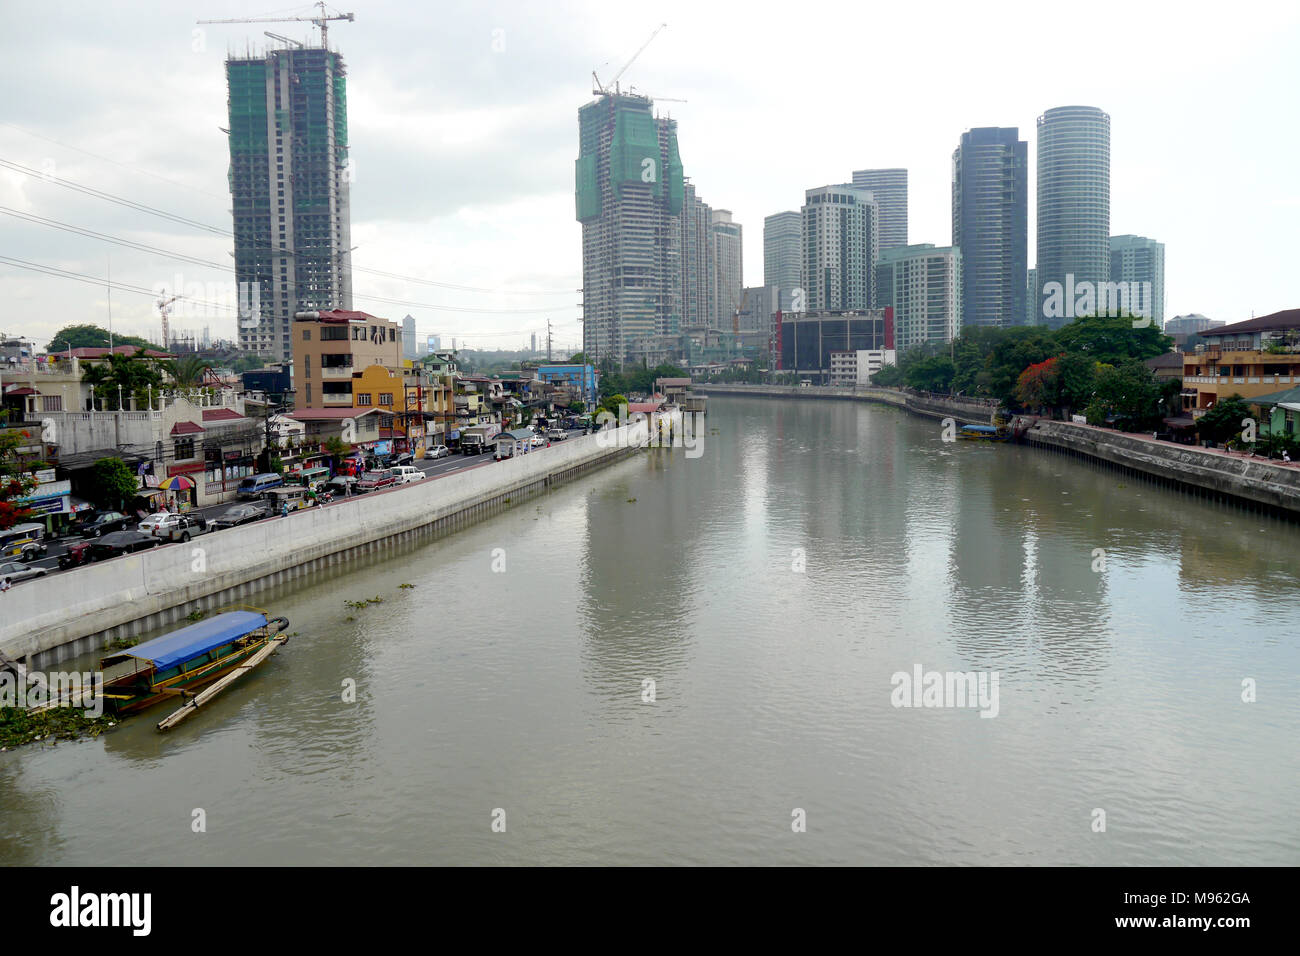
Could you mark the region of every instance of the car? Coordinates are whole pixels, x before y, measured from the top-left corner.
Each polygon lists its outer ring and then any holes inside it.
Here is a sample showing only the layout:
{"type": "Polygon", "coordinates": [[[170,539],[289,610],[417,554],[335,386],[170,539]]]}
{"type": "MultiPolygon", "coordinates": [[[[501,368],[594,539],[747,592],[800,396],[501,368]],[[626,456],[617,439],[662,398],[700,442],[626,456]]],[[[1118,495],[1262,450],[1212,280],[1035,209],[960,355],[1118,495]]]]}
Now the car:
{"type": "Polygon", "coordinates": [[[210,522],[214,529],[233,527],[265,518],[270,516],[270,508],[266,501],[261,502],[236,504],[213,518],[210,522]]]}
{"type": "Polygon", "coordinates": [[[424,456],[425,460],[434,460],[449,456],[450,452],[446,445],[438,444],[427,449],[424,456]]]}
{"type": "Polygon", "coordinates": [[[547,439],[540,435],[535,435],[531,440],[532,447],[545,447],[547,444],[547,439]]]}
{"type": "Polygon", "coordinates": [[[414,455],[408,451],[403,451],[392,454],[388,458],[388,467],[405,466],[413,465],[414,459],[414,455]]]}
{"type": "Polygon", "coordinates": [[[357,483],[359,479],[353,476],[340,474],[333,477],[324,484],[324,489],[331,494],[340,497],[346,497],[354,492],[357,483]]]}
{"type": "Polygon", "coordinates": [[[0,580],[7,579],[12,583],[17,583],[32,578],[42,577],[47,573],[47,569],[36,567],[18,562],[11,562],[0,563],[0,580]]]}
{"type": "Polygon", "coordinates": [[[370,491],[395,486],[398,482],[398,478],[393,472],[387,469],[366,471],[353,488],[355,493],[364,493],[370,491]]]}
{"type": "Polygon", "coordinates": [[[86,538],[97,538],[106,533],[126,530],[129,520],[123,513],[115,511],[101,513],[91,521],[83,526],[80,530],[81,535],[86,538]]]}
{"type": "Polygon", "coordinates": [[[95,539],[92,544],[90,558],[94,560],[104,560],[118,556],[158,547],[163,540],[150,534],[132,530],[112,532],[95,539]]]}
{"type": "Polygon", "coordinates": [[[148,516],[139,522],[135,530],[151,534],[163,534],[177,525],[181,515],[164,511],[159,511],[148,516]]]}
{"type": "Polygon", "coordinates": [[[406,465],[396,467],[392,470],[399,480],[401,484],[409,483],[421,480],[425,478],[425,474],[414,466],[406,465]]]}

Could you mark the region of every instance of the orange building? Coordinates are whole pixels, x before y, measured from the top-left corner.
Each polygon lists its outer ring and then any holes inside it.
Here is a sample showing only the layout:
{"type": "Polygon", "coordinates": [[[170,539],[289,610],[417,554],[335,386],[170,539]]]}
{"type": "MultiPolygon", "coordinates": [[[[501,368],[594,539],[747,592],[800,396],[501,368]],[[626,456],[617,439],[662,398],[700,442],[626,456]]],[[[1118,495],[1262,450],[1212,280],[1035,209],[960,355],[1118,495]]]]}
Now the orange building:
{"type": "Polygon", "coordinates": [[[1275,393],[1300,382],[1300,309],[1294,309],[1199,332],[1205,343],[1183,356],[1183,405],[1185,412],[1197,417],[1219,400],[1237,394],[1246,399],[1275,393]]]}
{"type": "Polygon", "coordinates": [[[380,413],[380,441],[393,441],[393,451],[409,451],[421,456],[428,445],[439,443],[452,408],[451,387],[440,379],[430,376],[426,369],[406,361],[401,368],[395,370],[379,365],[371,365],[357,372],[352,379],[354,407],[360,409],[374,409],[380,413]]]}
{"type": "Polygon", "coordinates": [[[400,326],[395,322],[357,311],[328,310],[296,313],[292,327],[295,403],[297,409],[340,408],[358,407],[354,395],[354,375],[367,367],[376,365],[395,370],[402,369],[400,326]]]}

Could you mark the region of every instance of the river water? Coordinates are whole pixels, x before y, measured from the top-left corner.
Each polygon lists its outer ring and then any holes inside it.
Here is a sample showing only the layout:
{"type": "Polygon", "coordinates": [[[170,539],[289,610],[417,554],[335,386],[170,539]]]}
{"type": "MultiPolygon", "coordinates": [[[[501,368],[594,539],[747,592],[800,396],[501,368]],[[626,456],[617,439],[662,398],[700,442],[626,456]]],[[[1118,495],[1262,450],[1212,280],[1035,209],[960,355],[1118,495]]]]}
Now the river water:
{"type": "Polygon", "coordinates": [[[0,754],[0,862],[28,864],[810,863],[860,864],[1299,864],[1300,528],[1029,448],[942,442],[940,425],[886,407],[714,396],[699,457],[653,449],[437,542],[266,593],[261,604],[290,618],[296,637],[257,673],[166,736],[152,729],[166,708],[129,720],[100,739],[0,754]],[[997,708],[897,707],[894,674],[982,672],[997,708]],[[378,596],[383,602],[352,610],[342,602],[378,596]]]}

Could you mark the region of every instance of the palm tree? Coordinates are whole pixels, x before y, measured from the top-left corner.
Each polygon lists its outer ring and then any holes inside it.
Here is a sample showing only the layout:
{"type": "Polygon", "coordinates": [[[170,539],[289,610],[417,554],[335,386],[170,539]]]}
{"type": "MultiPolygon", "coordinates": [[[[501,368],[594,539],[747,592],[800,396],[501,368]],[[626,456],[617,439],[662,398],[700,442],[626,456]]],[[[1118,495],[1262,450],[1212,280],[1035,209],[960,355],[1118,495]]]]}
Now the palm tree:
{"type": "Polygon", "coordinates": [[[164,363],[164,367],[177,387],[195,387],[201,385],[206,372],[212,364],[196,355],[185,355],[177,360],[164,363]]]}

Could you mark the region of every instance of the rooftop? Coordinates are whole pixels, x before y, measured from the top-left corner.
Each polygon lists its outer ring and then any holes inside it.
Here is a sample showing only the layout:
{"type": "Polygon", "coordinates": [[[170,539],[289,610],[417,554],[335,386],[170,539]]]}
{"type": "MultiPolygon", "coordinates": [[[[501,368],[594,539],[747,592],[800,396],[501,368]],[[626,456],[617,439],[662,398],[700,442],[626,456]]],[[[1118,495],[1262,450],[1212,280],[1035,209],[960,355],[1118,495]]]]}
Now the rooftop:
{"type": "Polygon", "coordinates": [[[1279,330],[1300,329],[1300,309],[1290,309],[1212,329],[1207,329],[1198,333],[1201,337],[1234,336],[1238,334],[1279,330]]]}

